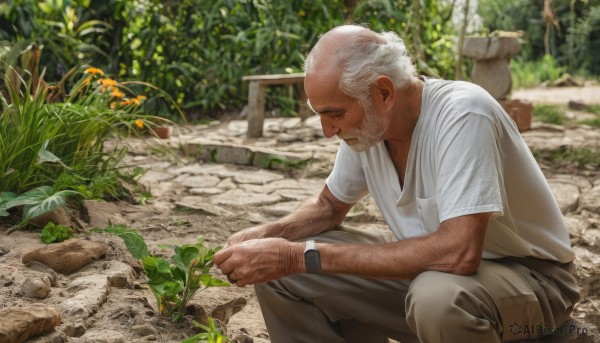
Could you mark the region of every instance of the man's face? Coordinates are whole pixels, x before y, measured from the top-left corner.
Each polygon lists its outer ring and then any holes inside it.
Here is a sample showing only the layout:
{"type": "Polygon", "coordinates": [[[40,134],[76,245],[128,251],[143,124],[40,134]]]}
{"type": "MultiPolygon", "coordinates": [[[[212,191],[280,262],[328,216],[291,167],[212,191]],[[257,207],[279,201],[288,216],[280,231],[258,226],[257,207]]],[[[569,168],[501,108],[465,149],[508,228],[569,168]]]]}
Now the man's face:
{"type": "Polygon", "coordinates": [[[365,104],[364,109],[357,100],[341,92],[338,87],[337,73],[320,73],[316,75],[308,75],[305,79],[305,89],[312,108],[320,117],[324,136],[328,138],[336,135],[343,140],[354,150],[359,152],[364,151],[380,141],[388,126],[388,120],[377,113],[376,109],[370,104],[365,104]]]}
{"type": "Polygon", "coordinates": [[[358,152],[362,152],[365,151],[382,140],[384,134],[388,128],[389,122],[382,116],[377,113],[372,104],[368,103],[363,106],[364,116],[363,114],[363,119],[358,129],[351,130],[350,136],[355,139],[350,141],[338,133],[338,137],[344,139],[349,146],[354,150],[358,152]]]}

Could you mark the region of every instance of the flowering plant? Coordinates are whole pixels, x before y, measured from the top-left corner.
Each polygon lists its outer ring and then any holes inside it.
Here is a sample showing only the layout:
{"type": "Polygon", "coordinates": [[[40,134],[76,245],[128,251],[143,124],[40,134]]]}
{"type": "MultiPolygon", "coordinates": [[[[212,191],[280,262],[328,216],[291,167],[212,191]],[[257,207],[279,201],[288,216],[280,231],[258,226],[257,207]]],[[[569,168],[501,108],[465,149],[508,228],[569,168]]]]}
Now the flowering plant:
{"type": "MultiPolygon", "coordinates": [[[[78,103],[85,106],[92,106],[103,111],[111,111],[119,120],[119,126],[124,127],[128,133],[136,135],[146,132],[147,129],[157,125],[161,125],[165,123],[172,124],[169,120],[157,116],[149,115],[143,113],[143,104],[147,98],[145,95],[137,94],[128,86],[133,82],[120,82],[105,75],[104,70],[91,66],[84,70],[80,79],[73,87],[69,95],[69,101],[78,103]]],[[[153,88],[151,85],[137,82],[136,84],[153,88]]]]}

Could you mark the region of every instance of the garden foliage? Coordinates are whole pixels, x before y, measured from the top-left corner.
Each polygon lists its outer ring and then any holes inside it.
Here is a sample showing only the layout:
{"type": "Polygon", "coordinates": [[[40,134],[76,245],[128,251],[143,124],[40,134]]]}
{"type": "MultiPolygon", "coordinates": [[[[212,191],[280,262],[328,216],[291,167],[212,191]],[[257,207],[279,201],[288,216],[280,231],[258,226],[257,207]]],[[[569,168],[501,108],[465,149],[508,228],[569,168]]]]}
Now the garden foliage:
{"type": "Polygon", "coordinates": [[[112,149],[105,143],[123,136],[142,134],[142,128],[166,120],[159,117],[146,115],[140,111],[144,96],[135,94],[126,83],[120,83],[106,76],[102,70],[91,67],[74,68],[57,84],[47,84],[44,80],[44,69],[40,74],[38,66],[41,51],[34,46],[23,48],[24,44],[18,43],[15,47],[0,54],[0,69],[4,76],[5,86],[0,89],[1,110],[0,115],[0,196],[0,216],[8,216],[11,208],[24,206],[21,226],[34,217],[68,205],[69,198],[78,197],[93,199],[130,198],[136,190],[141,191],[134,179],[142,174],[140,170],[125,171],[120,164],[127,149],[114,144],[112,149]]]}
{"type": "MultiPolygon", "coordinates": [[[[442,0],[372,0],[366,1],[318,0],[314,1],[286,0],[187,0],[183,1],[143,0],[130,1],[114,0],[101,1],[77,0],[15,0],[0,6],[0,39],[33,41],[45,47],[42,62],[52,77],[60,77],[76,62],[96,65],[123,79],[140,79],[156,85],[172,96],[192,118],[243,107],[247,101],[247,84],[241,80],[244,75],[255,74],[301,72],[305,56],[321,34],[334,26],[350,22],[365,23],[377,30],[394,30],[406,40],[410,49],[414,49],[422,72],[449,77],[454,69],[453,32],[451,21],[451,2],[442,0]],[[54,44],[60,38],[68,39],[68,49],[54,44]],[[25,12],[30,21],[22,21],[25,12]]],[[[270,108],[278,107],[284,115],[293,113],[292,89],[284,87],[269,87],[266,104],[270,108]]],[[[146,112],[168,116],[170,106],[161,99],[149,98],[144,104],[146,112]]]]}

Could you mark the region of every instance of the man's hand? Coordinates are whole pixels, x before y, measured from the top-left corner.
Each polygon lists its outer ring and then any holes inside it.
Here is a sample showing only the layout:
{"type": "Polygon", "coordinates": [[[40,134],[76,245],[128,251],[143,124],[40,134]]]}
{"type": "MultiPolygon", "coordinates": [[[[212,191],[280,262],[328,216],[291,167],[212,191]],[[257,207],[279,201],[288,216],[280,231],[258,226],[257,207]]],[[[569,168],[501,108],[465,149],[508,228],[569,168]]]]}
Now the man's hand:
{"type": "Polygon", "coordinates": [[[230,281],[241,287],[258,283],[262,283],[277,279],[287,275],[300,272],[304,270],[303,258],[303,244],[289,241],[281,238],[267,238],[263,239],[253,239],[244,241],[231,245],[228,240],[228,246],[214,255],[213,260],[216,266],[227,276],[230,281]]]}
{"type": "Polygon", "coordinates": [[[261,238],[260,231],[264,231],[257,227],[250,227],[243,230],[237,232],[229,237],[226,243],[225,247],[229,247],[248,240],[254,239],[261,238]]]}

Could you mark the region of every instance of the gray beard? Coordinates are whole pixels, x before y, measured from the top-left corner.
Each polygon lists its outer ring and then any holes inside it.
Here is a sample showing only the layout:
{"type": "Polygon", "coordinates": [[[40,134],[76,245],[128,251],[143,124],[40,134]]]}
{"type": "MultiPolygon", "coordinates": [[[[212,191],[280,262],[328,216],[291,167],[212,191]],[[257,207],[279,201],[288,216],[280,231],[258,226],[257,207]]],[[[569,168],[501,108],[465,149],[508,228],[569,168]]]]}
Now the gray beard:
{"type": "Polygon", "coordinates": [[[358,143],[350,146],[354,151],[363,152],[381,141],[388,127],[389,122],[377,115],[374,110],[372,105],[364,106],[365,116],[358,131],[358,135],[357,137],[358,143]]]}

